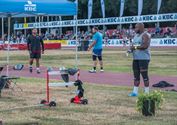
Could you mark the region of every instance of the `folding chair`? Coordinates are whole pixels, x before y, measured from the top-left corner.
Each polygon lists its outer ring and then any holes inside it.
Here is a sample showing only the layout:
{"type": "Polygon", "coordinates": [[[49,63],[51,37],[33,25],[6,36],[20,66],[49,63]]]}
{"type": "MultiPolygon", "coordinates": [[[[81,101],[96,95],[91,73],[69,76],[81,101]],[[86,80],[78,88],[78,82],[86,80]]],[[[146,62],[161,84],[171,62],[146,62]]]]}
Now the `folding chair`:
{"type": "Polygon", "coordinates": [[[4,66],[0,66],[0,76],[4,68],[4,66]]]}
{"type": "MultiPolygon", "coordinates": [[[[20,91],[23,91],[21,87],[17,85],[17,80],[21,77],[13,77],[7,76],[3,75],[5,76],[0,76],[0,96],[1,98],[1,94],[2,90],[7,88],[8,89],[12,89],[10,90],[15,91],[14,89],[16,86],[19,90],[20,88],[20,91]]],[[[0,75],[2,72],[4,67],[2,65],[0,68],[0,75]]]]}
{"type": "MultiPolygon", "coordinates": [[[[4,87],[4,86],[1,82],[0,80],[0,98],[1,96],[1,91],[4,87]]],[[[0,76],[4,68],[4,66],[0,66],[0,76]]]]}

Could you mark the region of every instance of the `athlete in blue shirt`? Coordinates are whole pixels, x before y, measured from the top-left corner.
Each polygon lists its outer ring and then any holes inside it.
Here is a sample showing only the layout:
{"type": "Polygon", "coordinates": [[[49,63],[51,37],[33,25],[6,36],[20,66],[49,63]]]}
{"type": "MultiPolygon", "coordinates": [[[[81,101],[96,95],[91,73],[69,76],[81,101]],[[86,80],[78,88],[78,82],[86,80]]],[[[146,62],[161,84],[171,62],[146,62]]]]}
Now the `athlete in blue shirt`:
{"type": "Polygon", "coordinates": [[[93,36],[92,38],[92,42],[89,47],[88,50],[89,52],[92,48],[92,58],[94,63],[93,65],[93,69],[88,72],[92,73],[96,73],[97,59],[98,58],[100,66],[100,72],[104,72],[103,67],[102,55],[103,41],[103,36],[99,31],[98,33],[98,29],[99,28],[95,27],[93,28],[92,29],[93,36]]]}

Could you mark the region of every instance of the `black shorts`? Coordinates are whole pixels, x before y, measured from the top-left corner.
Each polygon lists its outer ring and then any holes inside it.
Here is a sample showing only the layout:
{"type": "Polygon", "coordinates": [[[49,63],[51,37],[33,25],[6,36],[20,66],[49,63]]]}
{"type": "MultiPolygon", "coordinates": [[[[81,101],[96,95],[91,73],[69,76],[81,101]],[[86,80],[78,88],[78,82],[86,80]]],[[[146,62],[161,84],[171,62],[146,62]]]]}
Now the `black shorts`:
{"type": "Polygon", "coordinates": [[[30,53],[30,58],[33,59],[40,59],[41,57],[41,53],[30,53]]]}
{"type": "Polygon", "coordinates": [[[99,61],[102,61],[102,56],[100,56],[92,55],[93,62],[94,61],[98,60],[97,59],[97,57],[99,61]]]}
{"type": "Polygon", "coordinates": [[[92,54],[96,56],[102,56],[102,49],[93,49],[92,54]]]}
{"type": "Polygon", "coordinates": [[[135,71],[136,70],[140,71],[140,69],[145,70],[147,70],[149,65],[150,60],[133,60],[133,70],[135,71]]]}
{"type": "Polygon", "coordinates": [[[96,61],[98,57],[99,62],[100,61],[102,61],[102,49],[93,49],[92,53],[92,57],[93,61],[96,61]]]}

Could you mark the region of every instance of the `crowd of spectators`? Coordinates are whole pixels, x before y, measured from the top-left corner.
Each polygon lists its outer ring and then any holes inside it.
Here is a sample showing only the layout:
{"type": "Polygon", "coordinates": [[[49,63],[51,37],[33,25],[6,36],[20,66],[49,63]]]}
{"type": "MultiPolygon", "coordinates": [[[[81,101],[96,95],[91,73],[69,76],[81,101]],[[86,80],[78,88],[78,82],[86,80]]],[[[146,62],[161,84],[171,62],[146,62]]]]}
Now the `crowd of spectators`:
{"type": "MultiPolygon", "coordinates": [[[[135,34],[134,29],[130,28],[128,29],[124,29],[125,28],[121,29],[110,29],[105,31],[101,30],[100,31],[105,39],[123,39],[125,37],[133,37],[135,34]]],[[[177,26],[173,27],[168,27],[162,28],[158,27],[154,28],[150,28],[146,29],[151,35],[152,38],[162,38],[177,37],[177,26]]],[[[70,30],[65,33],[61,34],[54,34],[56,35],[49,33],[43,34],[43,38],[47,40],[71,40],[75,39],[75,34],[74,32],[70,30]]],[[[78,34],[77,33],[79,39],[89,39],[91,36],[92,35],[91,32],[87,31],[79,31],[78,34]]]]}
{"type": "MultiPolygon", "coordinates": [[[[105,31],[101,30],[100,31],[103,35],[104,39],[118,39],[131,38],[133,37],[135,33],[133,28],[131,27],[128,29],[123,29],[125,28],[119,29],[109,29],[105,31]]],[[[156,23],[156,27],[154,28],[147,28],[146,30],[150,33],[152,38],[162,38],[177,37],[177,24],[173,27],[162,27],[164,28],[159,27],[156,23]]],[[[75,39],[75,35],[74,31],[70,30],[62,34],[58,33],[53,34],[48,32],[44,33],[41,34],[41,37],[45,40],[71,40],[75,39]]],[[[28,40],[25,39],[29,36],[29,33],[26,37],[22,32],[18,31],[15,36],[13,33],[10,38],[10,41],[13,43],[24,43],[28,40]]],[[[78,35],[78,39],[84,39],[86,40],[91,39],[92,34],[91,33],[90,31],[79,31],[77,35],[78,35]]],[[[7,35],[5,33],[4,37],[4,41],[8,40],[7,39],[7,35]]]]}

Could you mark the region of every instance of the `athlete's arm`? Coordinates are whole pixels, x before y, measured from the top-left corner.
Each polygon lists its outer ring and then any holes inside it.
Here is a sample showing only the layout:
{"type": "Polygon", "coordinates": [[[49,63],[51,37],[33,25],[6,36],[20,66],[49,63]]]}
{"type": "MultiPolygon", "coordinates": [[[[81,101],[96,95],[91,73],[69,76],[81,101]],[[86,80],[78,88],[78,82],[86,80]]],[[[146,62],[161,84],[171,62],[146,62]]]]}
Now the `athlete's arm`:
{"type": "Polygon", "coordinates": [[[31,45],[30,37],[28,37],[27,40],[27,48],[29,52],[30,50],[30,43],[31,45]]]}
{"type": "Polygon", "coordinates": [[[44,43],[41,37],[40,40],[42,48],[42,53],[44,53],[44,43]]]}
{"type": "Polygon", "coordinates": [[[88,48],[88,51],[90,51],[92,47],[96,44],[96,40],[95,42],[94,40],[88,48]]]}
{"type": "Polygon", "coordinates": [[[143,41],[143,43],[139,46],[137,46],[137,49],[144,50],[148,48],[150,44],[150,39],[148,35],[148,34],[145,33],[142,37],[143,41]]]}

